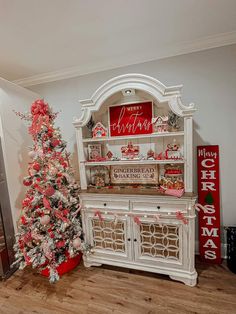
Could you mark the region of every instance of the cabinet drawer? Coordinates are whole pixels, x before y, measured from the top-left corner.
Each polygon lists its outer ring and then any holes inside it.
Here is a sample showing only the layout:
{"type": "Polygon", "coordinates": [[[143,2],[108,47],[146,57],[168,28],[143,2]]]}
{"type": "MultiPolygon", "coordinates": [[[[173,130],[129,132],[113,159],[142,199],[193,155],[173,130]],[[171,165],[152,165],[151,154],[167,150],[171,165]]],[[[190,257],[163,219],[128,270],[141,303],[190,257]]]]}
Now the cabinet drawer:
{"type": "Polygon", "coordinates": [[[187,204],[185,203],[178,203],[164,202],[144,202],[132,201],[131,204],[131,209],[134,211],[146,211],[165,212],[177,212],[175,211],[187,212],[187,204]]]}
{"type": "Polygon", "coordinates": [[[82,206],[86,208],[101,209],[108,209],[113,210],[111,209],[118,210],[129,210],[129,201],[119,201],[101,200],[94,199],[92,200],[83,200],[82,202],[82,206]]]}

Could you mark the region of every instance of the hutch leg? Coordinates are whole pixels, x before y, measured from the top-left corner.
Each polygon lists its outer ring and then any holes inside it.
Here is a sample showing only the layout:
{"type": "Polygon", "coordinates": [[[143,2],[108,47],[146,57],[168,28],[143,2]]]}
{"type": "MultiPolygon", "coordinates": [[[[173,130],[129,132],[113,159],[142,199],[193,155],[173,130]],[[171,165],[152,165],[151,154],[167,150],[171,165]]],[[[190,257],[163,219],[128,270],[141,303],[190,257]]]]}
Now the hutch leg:
{"type": "Polygon", "coordinates": [[[182,282],[186,285],[193,287],[196,286],[197,282],[197,273],[195,273],[191,276],[190,277],[190,278],[183,277],[172,275],[169,276],[171,279],[182,282]]]}
{"type": "Polygon", "coordinates": [[[83,262],[85,267],[88,268],[92,266],[100,266],[103,264],[99,263],[93,261],[89,261],[85,259],[87,258],[83,258],[83,262]]]}

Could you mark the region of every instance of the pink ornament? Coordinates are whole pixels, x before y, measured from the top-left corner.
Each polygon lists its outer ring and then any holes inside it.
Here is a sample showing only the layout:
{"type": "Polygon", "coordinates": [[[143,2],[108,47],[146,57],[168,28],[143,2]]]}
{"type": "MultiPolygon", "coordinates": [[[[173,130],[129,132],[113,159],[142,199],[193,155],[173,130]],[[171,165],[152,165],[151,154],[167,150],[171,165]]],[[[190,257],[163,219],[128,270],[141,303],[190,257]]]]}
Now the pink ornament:
{"type": "Polygon", "coordinates": [[[79,238],[75,238],[72,243],[72,244],[75,249],[79,249],[81,246],[81,239],[78,237],[79,238]]]}
{"type": "Polygon", "coordinates": [[[42,225],[46,225],[49,224],[50,220],[50,216],[49,215],[45,215],[40,218],[40,222],[42,225]]]}
{"type": "Polygon", "coordinates": [[[55,189],[53,187],[49,186],[45,191],[45,193],[44,194],[49,197],[53,195],[55,193],[55,189]]]}
{"type": "Polygon", "coordinates": [[[43,157],[44,155],[44,154],[43,150],[38,150],[38,152],[37,153],[39,157],[43,157]]]}
{"type": "Polygon", "coordinates": [[[60,240],[62,241],[58,241],[56,244],[56,247],[59,249],[65,246],[65,241],[64,240],[60,240]]]}

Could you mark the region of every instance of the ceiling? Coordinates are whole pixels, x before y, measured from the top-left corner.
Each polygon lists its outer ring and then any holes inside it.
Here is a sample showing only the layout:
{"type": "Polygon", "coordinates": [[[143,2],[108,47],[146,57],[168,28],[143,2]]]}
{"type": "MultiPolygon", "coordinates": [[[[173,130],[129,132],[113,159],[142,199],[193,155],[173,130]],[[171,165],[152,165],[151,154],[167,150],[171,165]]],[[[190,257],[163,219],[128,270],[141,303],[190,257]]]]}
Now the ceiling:
{"type": "Polygon", "coordinates": [[[28,86],[41,83],[75,76],[166,57],[236,43],[236,0],[230,0],[93,0],[0,0],[0,76],[6,79],[14,81],[23,86],[28,86]]]}

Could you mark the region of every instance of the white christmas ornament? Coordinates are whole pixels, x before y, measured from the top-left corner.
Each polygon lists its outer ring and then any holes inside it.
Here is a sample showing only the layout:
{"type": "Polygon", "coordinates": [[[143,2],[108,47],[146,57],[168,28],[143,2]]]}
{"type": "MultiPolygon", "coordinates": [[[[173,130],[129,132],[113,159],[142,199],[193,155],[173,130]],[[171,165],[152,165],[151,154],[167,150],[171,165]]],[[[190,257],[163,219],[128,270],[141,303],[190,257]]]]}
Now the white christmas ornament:
{"type": "Polygon", "coordinates": [[[40,218],[40,222],[42,225],[46,225],[49,224],[50,220],[50,216],[49,215],[45,215],[40,218]]]}
{"type": "Polygon", "coordinates": [[[38,152],[37,152],[39,157],[43,157],[44,155],[44,154],[43,150],[38,150],[38,152]]]}
{"type": "Polygon", "coordinates": [[[52,175],[56,175],[58,172],[57,168],[53,167],[51,167],[50,170],[50,174],[52,175]]]}
{"type": "Polygon", "coordinates": [[[77,249],[79,249],[81,245],[81,240],[78,236],[78,238],[74,239],[72,245],[73,243],[73,247],[77,249]]]}
{"type": "Polygon", "coordinates": [[[32,159],[34,159],[35,155],[36,157],[36,152],[34,151],[29,151],[28,156],[32,159]]]}

